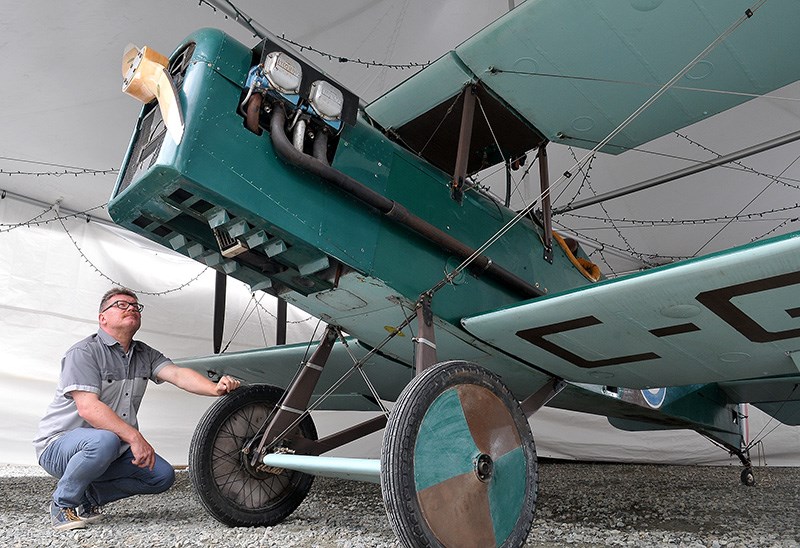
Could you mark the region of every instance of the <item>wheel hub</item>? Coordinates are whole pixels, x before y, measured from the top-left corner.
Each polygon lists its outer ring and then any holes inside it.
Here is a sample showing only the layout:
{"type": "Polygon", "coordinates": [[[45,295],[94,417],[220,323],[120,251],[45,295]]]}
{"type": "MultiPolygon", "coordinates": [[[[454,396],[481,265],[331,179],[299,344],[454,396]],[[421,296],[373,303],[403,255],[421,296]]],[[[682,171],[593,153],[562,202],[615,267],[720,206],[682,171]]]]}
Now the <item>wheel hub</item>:
{"type": "Polygon", "coordinates": [[[476,475],[480,481],[485,482],[489,481],[492,477],[494,465],[493,461],[489,455],[485,454],[480,454],[475,462],[475,471],[476,475]]]}
{"type": "MultiPolygon", "coordinates": [[[[248,451],[240,451],[239,454],[241,468],[247,472],[251,476],[259,480],[263,480],[273,475],[280,474],[283,470],[269,469],[259,462],[258,461],[255,465],[251,464],[252,454],[248,451]]],[[[250,447],[257,447],[256,439],[250,447]]],[[[245,443],[242,447],[247,447],[249,443],[245,443]]]]}

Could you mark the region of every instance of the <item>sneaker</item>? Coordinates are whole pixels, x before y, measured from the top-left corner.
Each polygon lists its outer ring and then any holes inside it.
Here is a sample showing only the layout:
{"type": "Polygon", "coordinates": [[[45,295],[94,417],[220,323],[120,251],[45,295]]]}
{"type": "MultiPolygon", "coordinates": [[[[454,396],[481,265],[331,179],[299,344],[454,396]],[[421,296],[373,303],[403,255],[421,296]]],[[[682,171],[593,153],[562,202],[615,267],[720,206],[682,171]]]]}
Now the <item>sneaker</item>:
{"type": "Polygon", "coordinates": [[[53,529],[60,531],[64,531],[87,527],[87,523],[78,517],[74,508],[62,508],[55,505],[55,503],[51,502],[50,507],[50,516],[53,529]]]}
{"type": "Polygon", "coordinates": [[[88,524],[98,522],[105,518],[102,512],[102,507],[89,504],[84,504],[77,508],[77,515],[80,520],[88,524]]]}

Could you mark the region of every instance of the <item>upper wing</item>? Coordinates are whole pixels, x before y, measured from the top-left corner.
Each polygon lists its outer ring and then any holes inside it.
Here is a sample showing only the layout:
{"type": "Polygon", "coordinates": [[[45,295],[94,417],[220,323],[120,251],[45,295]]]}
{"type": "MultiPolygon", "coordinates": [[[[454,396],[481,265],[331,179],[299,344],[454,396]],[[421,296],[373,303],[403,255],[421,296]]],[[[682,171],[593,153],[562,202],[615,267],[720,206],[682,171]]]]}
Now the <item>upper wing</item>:
{"type": "Polygon", "coordinates": [[[793,234],[696,259],[530,301],[461,321],[467,331],[489,344],[570,381],[638,388],[756,379],[782,375],[797,375],[800,369],[800,233],[793,234]]]}
{"type": "MultiPolygon", "coordinates": [[[[495,142],[497,138],[506,158],[517,156],[545,139],[591,149],[750,9],[752,0],[672,0],[664,2],[588,2],[581,0],[528,0],[367,107],[367,113],[408,146],[445,171],[452,173],[460,122],[459,95],[466,84],[477,83],[480,104],[473,121],[473,138],[468,172],[500,160],[495,142]]],[[[774,0],[763,5],[705,58],[699,61],[681,80],[602,150],[615,154],[715,114],[797,80],[800,75],[800,34],[794,29],[800,17],[800,1],[774,0]]]]}

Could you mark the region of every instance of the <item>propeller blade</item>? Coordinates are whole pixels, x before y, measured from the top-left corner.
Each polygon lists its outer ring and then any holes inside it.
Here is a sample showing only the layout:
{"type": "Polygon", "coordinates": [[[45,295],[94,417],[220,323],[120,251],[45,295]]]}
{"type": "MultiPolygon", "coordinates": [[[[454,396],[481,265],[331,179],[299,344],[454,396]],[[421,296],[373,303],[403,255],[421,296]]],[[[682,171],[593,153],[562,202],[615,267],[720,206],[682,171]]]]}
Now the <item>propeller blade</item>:
{"type": "Polygon", "coordinates": [[[122,75],[124,79],[128,76],[128,72],[133,65],[136,58],[140,51],[140,50],[136,45],[129,43],[126,47],[123,52],[122,61],[122,75]]]}
{"type": "Polygon", "coordinates": [[[214,298],[213,329],[213,342],[214,354],[218,354],[221,348],[224,329],[226,294],[227,277],[225,273],[217,271],[216,274],[214,298]]]}
{"type": "Polygon", "coordinates": [[[158,75],[156,82],[155,94],[167,129],[177,144],[180,143],[184,129],[184,123],[183,116],[178,99],[178,93],[170,75],[166,68],[162,68],[158,75]]]}
{"type": "Polygon", "coordinates": [[[176,143],[180,143],[184,129],[184,122],[178,98],[177,90],[167,69],[170,61],[164,56],[152,49],[145,47],[140,50],[134,46],[129,46],[124,53],[122,65],[123,71],[123,84],[122,91],[145,103],[157,99],[165,125],[173,139],[176,143]]]}

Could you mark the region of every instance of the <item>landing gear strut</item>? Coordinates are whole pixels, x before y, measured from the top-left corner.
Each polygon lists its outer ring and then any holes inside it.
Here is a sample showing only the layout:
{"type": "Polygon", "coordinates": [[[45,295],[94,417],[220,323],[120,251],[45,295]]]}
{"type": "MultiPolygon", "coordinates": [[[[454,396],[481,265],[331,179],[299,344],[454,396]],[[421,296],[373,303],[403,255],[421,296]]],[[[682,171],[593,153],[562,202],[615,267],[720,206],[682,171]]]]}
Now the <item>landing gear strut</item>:
{"type": "Polygon", "coordinates": [[[746,448],[743,449],[739,448],[731,448],[730,450],[731,454],[736,455],[741,461],[744,468],[741,473],[740,477],[741,483],[747,486],[754,486],[756,482],[751,461],[749,455],[749,450],[746,448]]]}

